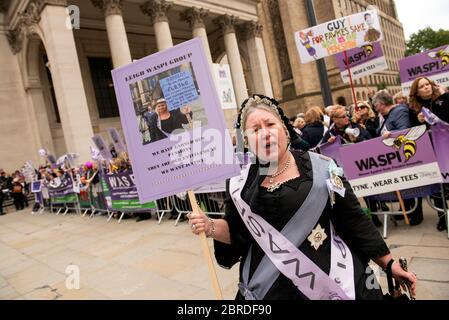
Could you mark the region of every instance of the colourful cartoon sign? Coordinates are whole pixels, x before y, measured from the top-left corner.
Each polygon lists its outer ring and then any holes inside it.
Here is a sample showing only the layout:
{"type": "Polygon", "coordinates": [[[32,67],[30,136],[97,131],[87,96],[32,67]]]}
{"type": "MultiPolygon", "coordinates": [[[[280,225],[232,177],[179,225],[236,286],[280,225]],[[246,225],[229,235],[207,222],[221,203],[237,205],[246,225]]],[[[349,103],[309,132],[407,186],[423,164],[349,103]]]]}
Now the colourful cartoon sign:
{"type": "Polygon", "coordinates": [[[328,56],[365,45],[370,43],[379,41],[383,39],[378,14],[376,10],[367,11],[340,18],[309,28],[294,33],[295,39],[301,62],[306,63],[328,56]]]}

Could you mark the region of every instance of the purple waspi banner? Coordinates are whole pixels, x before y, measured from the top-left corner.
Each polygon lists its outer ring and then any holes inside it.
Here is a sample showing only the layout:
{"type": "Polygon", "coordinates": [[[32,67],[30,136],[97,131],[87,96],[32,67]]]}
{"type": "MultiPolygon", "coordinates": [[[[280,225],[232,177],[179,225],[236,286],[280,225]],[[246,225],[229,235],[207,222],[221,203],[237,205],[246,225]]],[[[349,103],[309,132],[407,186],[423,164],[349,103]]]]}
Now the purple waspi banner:
{"type": "MultiPolygon", "coordinates": [[[[353,49],[347,51],[348,60],[352,75],[353,80],[361,78],[365,76],[379,72],[387,69],[388,67],[380,42],[375,42],[362,47],[353,49]]],[[[346,65],[346,61],[344,53],[339,53],[335,55],[337,64],[341,74],[342,79],[345,83],[349,83],[349,74],[346,65]]]]}
{"type": "MultiPolygon", "coordinates": [[[[441,174],[429,136],[424,125],[392,133],[392,137],[388,139],[378,138],[354,144],[342,146],[339,151],[340,163],[356,195],[360,197],[407,189],[442,182],[441,174]]],[[[326,148],[321,152],[328,156],[335,156],[334,149],[328,154],[326,148]]]]}
{"type": "Polygon", "coordinates": [[[445,123],[439,123],[431,127],[434,150],[437,150],[436,155],[442,176],[444,182],[449,183],[449,148],[448,150],[449,142],[449,124],[445,123]]]}
{"type": "Polygon", "coordinates": [[[66,174],[62,176],[54,179],[50,182],[47,184],[49,195],[52,197],[59,197],[68,195],[74,193],[73,185],[73,181],[70,175],[66,174]]]}
{"type": "Polygon", "coordinates": [[[404,95],[409,95],[411,85],[414,79],[421,77],[427,77],[434,81],[441,86],[449,86],[449,63],[448,59],[449,55],[449,45],[446,45],[433,49],[399,60],[400,76],[401,84],[404,95]]]}
{"type": "Polygon", "coordinates": [[[235,158],[229,133],[225,131],[224,117],[201,41],[199,37],[163,51],[138,60],[133,63],[113,70],[112,74],[120,112],[121,121],[133,169],[140,202],[146,202],[198,187],[211,182],[227,179],[240,173],[239,167],[235,158]],[[183,87],[190,98],[182,100],[183,87]],[[164,106],[161,97],[167,102],[171,102],[172,106],[164,106]],[[182,76],[177,83],[175,75],[182,72],[182,76]],[[169,77],[171,83],[164,81],[163,89],[160,82],[169,77]],[[173,100],[182,102],[173,105],[173,100]],[[194,95],[191,90],[197,90],[194,95]]]}

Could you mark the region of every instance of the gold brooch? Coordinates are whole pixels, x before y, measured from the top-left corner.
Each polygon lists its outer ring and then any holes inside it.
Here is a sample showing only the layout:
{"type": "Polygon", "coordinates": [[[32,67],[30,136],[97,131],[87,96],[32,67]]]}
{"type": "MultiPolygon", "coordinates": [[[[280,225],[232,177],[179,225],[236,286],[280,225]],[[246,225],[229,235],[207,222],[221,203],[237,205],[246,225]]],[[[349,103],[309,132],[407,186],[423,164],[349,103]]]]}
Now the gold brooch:
{"type": "Polygon", "coordinates": [[[307,239],[311,242],[311,247],[312,245],[315,249],[316,251],[322,245],[327,236],[324,229],[318,224],[315,229],[313,229],[311,233],[307,239]]]}

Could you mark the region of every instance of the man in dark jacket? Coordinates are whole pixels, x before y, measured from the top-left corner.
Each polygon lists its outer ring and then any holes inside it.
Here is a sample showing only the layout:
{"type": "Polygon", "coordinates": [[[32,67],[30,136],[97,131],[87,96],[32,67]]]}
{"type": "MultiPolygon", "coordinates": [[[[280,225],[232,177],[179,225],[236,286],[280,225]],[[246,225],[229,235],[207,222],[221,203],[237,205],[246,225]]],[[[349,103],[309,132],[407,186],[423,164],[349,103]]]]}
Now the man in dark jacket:
{"type": "Polygon", "coordinates": [[[382,116],[383,120],[380,121],[380,125],[377,131],[377,137],[382,135],[385,139],[389,137],[391,131],[403,130],[409,128],[410,128],[410,121],[409,108],[405,105],[394,105],[392,96],[385,90],[381,90],[373,96],[373,105],[376,111],[382,116]]]}
{"type": "Polygon", "coordinates": [[[154,142],[168,137],[167,136],[164,132],[163,133],[160,127],[160,121],[158,116],[156,112],[150,107],[148,107],[148,110],[143,116],[147,124],[150,135],[150,142],[154,142]]]}
{"type": "MultiPolygon", "coordinates": [[[[377,135],[386,139],[390,137],[392,131],[404,130],[411,127],[409,108],[404,104],[393,105],[393,97],[385,90],[381,90],[374,95],[372,101],[375,109],[384,119],[380,121],[380,125],[377,131],[377,135]]],[[[409,214],[411,225],[417,225],[421,223],[423,219],[422,202],[422,198],[417,198],[418,203],[417,208],[413,212],[409,214]]],[[[404,200],[405,209],[408,211],[414,206],[415,199],[404,200]]],[[[396,216],[395,219],[398,220],[402,219],[402,216],[396,216]]]]}

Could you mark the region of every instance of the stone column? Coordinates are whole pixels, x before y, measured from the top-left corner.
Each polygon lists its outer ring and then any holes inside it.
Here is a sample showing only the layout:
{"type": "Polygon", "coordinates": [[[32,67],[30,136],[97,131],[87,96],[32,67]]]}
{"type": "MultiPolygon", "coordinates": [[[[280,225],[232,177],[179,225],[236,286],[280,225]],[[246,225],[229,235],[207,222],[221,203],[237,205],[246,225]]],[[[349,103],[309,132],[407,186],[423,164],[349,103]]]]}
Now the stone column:
{"type": "Polygon", "coordinates": [[[244,26],[246,40],[249,54],[249,61],[254,82],[255,89],[256,93],[260,93],[273,98],[273,92],[271,84],[269,70],[268,71],[267,61],[264,48],[263,43],[261,36],[262,31],[262,27],[259,23],[254,21],[246,22],[244,26]]]}
{"type": "Polygon", "coordinates": [[[127,37],[121,9],[122,0],[91,0],[94,6],[98,7],[104,11],[106,27],[112,58],[114,68],[131,63],[132,60],[127,37]]]}
{"type": "Polygon", "coordinates": [[[28,98],[29,106],[33,111],[31,117],[33,120],[29,121],[36,123],[37,127],[37,134],[36,138],[39,143],[41,148],[48,150],[54,154],[55,153],[55,149],[49,123],[48,115],[47,113],[43,91],[41,87],[27,87],[26,90],[28,98]]]}
{"type": "Polygon", "coordinates": [[[67,149],[68,152],[74,152],[80,154],[80,161],[85,160],[90,158],[90,152],[89,147],[92,143],[91,138],[93,134],[92,126],[87,103],[76,49],[74,36],[72,30],[65,28],[65,23],[68,16],[63,6],[46,5],[41,14],[41,18],[39,25],[43,32],[45,43],[45,47],[49,60],[51,73],[55,90],[57,102],[61,118],[61,122],[67,149]]]}
{"type": "Polygon", "coordinates": [[[213,63],[210,50],[206,29],[204,21],[208,14],[208,10],[201,8],[200,9],[196,8],[189,8],[180,14],[181,19],[187,21],[189,25],[192,30],[192,34],[194,38],[196,37],[200,37],[203,43],[205,53],[211,67],[213,63]]]}
{"type": "MultiPolygon", "coordinates": [[[[292,74],[294,82],[296,95],[304,97],[303,101],[298,102],[302,105],[308,107],[315,105],[323,105],[324,103],[321,94],[321,90],[316,63],[312,62],[305,64],[301,64],[294,37],[295,32],[309,27],[307,16],[307,13],[304,2],[292,1],[278,1],[279,5],[279,9],[285,37],[286,45],[291,66],[292,74]]],[[[326,20],[318,20],[321,21],[328,21],[326,20]]]]}
{"type": "Polygon", "coordinates": [[[214,21],[222,28],[224,40],[225,49],[229,63],[232,77],[233,84],[235,92],[238,105],[240,106],[241,104],[248,96],[247,88],[244,76],[243,67],[241,62],[237,39],[235,31],[235,25],[237,21],[236,17],[227,15],[222,15],[214,21]]]}
{"type": "Polygon", "coordinates": [[[154,28],[156,39],[157,47],[159,51],[172,47],[173,45],[168,19],[166,15],[167,10],[171,8],[171,3],[164,0],[151,0],[146,2],[140,6],[141,10],[146,14],[149,15],[154,28]]]}

